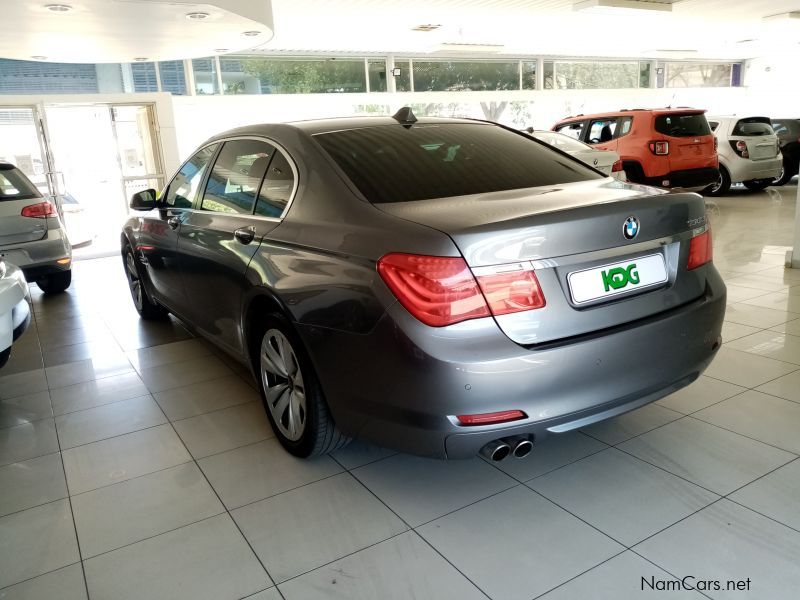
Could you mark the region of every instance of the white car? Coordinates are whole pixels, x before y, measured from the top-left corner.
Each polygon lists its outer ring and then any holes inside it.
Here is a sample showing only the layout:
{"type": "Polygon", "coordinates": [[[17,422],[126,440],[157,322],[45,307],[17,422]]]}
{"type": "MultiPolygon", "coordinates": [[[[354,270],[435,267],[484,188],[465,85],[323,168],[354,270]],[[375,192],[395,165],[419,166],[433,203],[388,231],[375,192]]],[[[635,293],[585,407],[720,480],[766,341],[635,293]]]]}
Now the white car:
{"type": "Polygon", "coordinates": [[[611,151],[600,150],[586,144],[566,135],[557,132],[538,130],[525,130],[532,136],[568,154],[606,174],[622,181],[626,181],[626,176],[618,153],[611,151]]]}
{"type": "Polygon", "coordinates": [[[708,122],[717,140],[720,176],[718,181],[704,190],[704,194],[712,196],[724,195],[733,183],[741,183],[750,190],[755,191],[763,190],[782,174],[783,162],[778,136],[773,131],[770,119],[766,117],[708,116],[708,122]]]}
{"type": "Polygon", "coordinates": [[[31,318],[30,310],[27,300],[28,286],[21,270],[17,267],[0,259],[0,369],[4,366],[10,357],[12,343],[26,330],[31,318]]]}

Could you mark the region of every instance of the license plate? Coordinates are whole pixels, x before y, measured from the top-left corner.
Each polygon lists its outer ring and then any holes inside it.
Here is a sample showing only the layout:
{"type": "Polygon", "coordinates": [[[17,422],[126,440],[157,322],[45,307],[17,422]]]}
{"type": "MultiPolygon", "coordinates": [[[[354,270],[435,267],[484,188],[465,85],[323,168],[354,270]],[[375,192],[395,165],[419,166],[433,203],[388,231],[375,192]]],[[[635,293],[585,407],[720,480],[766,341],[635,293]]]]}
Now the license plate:
{"type": "Polygon", "coordinates": [[[610,264],[586,270],[573,272],[568,274],[568,281],[571,295],[574,303],[581,304],[604,298],[620,295],[663,284],[668,280],[664,259],[662,255],[656,254],[610,264]]]}

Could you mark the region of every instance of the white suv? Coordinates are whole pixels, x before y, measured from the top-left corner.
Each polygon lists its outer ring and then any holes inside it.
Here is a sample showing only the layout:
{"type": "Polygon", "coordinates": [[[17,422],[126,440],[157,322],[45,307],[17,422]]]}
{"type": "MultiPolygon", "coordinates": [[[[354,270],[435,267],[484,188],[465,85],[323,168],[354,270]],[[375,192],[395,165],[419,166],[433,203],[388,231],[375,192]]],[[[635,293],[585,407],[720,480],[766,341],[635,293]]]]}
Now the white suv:
{"type": "Polygon", "coordinates": [[[708,122],[718,141],[718,148],[720,176],[718,181],[704,190],[706,195],[717,196],[725,194],[733,183],[741,182],[751,191],[760,191],[769,186],[781,173],[783,163],[777,135],[773,131],[770,119],[766,117],[744,117],[730,116],[716,117],[708,116],[708,122]]]}

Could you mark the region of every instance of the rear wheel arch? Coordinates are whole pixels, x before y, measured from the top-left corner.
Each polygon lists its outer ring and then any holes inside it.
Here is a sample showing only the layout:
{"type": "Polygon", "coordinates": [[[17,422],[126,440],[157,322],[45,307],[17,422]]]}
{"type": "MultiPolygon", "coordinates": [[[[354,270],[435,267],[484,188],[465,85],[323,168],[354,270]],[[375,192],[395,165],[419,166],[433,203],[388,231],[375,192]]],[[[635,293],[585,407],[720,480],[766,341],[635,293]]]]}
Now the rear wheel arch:
{"type": "Polygon", "coordinates": [[[260,288],[247,303],[243,312],[242,332],[243,336],[243,347],[250,365],[258,353],[258,345],[262,342],[258,334],[271,314],[278,314],[285,318],[291,324],[293,320],[291,314],[284,304],[276,295],[265,288],[260,288]]]}
{"type": "Polygon", "coordinates": [[[636,183],[643,183],[643,182],[645,176],[644,171],[640,162],[636,160],[627,160],[623,159],[623,169],[629,181],[636,183]]]}

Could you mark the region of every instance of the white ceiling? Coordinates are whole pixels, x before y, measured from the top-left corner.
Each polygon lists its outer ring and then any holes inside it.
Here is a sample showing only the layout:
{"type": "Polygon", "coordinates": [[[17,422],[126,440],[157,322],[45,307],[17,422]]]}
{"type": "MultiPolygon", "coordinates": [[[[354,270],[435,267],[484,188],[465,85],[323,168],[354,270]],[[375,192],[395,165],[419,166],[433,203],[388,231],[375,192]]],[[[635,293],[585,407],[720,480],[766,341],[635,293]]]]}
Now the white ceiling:
{"type": "Polygon", "coordinates": [[[0,57],[29,60],[33,55],[60,62],[130,62],[136,57],[159,60],[205,56],[254,48],[258,51],[297,54],[323,52],[346,54],[381,53],[445,55],[456,53],[441,44],[460,44],[480,52],[483,44],[486,55],[542,55],[742,59],[772,54],[799,55],[800,20],[763,20],[765,16],[800,10],[800,0],[650,0],[672,4],[672,12],[638,11],[622,14],[603,14],[573,10],[573,0],[271,0],[208,0],[204,3],[171,0],[4,0],[2,8],[3,34],[0,38],[0,57]],[[51,1],[71,5],[74,9],[66,13],[52,13],[43,7],[51,1]],[[187,12],[208,12],[210,17],[200,22],[186,19],[187,12]],[[413,27],[426,24],[442,25],[431,32],[412,31],[413,27]],[[249,29],[263,32],[255,38],[242,35],[249,29]]]}
{"type": "Polygon", "coordinates": [[[136,57],[161,60],[207,56],[219,49],[240,51],[272,39],[272,14],[269,0],[210,0],[203,2],[182,0],[1,0],[0,15],[3,33],[0,37],[0,57],[29,60],[33,57],[56,62],[132,62],[136,57]],[[53,12],[45,7],[51,4],[66,5],[71,9],[65,12],[53,12]],[[185,16],[190,13],[204,13],[208,16],[202,20],[190,20],[185,16]],[[245,36],[245,31],[258,31],[259,35],[245,36]]]}

